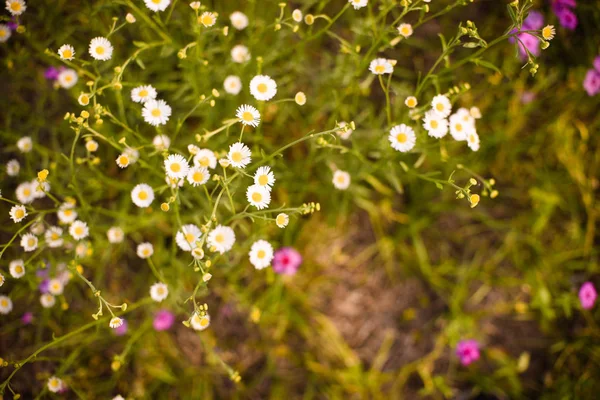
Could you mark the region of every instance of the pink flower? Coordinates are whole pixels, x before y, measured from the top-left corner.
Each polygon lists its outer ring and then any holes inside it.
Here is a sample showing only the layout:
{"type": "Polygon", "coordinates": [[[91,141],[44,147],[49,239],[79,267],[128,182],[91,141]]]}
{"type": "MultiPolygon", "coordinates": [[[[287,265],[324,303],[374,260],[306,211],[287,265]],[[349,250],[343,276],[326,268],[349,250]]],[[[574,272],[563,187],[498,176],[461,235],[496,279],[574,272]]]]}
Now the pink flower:
{"type": "Polygon", "coordinates": [[[597,56],[594,60],[593,65],[596,71],[600,73],[600,56],[597,56]]]}
{"type": "Polygon", "coordinates": [[[273,268],[276,273],[286,275],[294,275],[297,271],[299,267],[302,262],[302,257],[298,251],[291,247],[283,247],[276,251],[274,255],[273,264],[273,268]]]}
{"type": "Polygon", "coordinates": [[[31,324],[33,320],[33,313],[31,312],[27,312],[23,314],[21,318],[21,322],[25,325],[31,324]]]}
{"type": "Polygon", "coordinates": [[[573,11],[565,7],[559,9],[556,13],[560,24],[564,27],[570,30],[574,30],[577,26],[578,22],[577,17],[573,11]]]}
{"type": "Polygon", "coordinates": [[[127,320],[123,319],[123,324],[113,330],[114,334],[117,336],[122,336],[126,334],[128,330],[128,325],[127,320]]]}
{"type": "Polygon", "coordinates": [[[581,305],[584,309],[591,309],[594,305],[597,297],[597,293],[594,285],[590,282],[585,282],[581,287],[579,291],[579,297],[581,305]]]}
{"type": "Polygon", "coordinates": [[[171,328],[175,320],[175,315],[170,312],[166,310],[159,310],[155,315],[153,322],[153,326],[156,331],[162,331],[167,330],[171,328]]]}
{"type": "Polygon", "coordinates": [[[583,86],[589,96],[594,96],[600,92],[600,72],[593,69],[589,69],[587,73],[583,82],[583,86]]]}
{"type": "Polygon", "coordinates": [[[472,363],[478,360],[480,357],[479,345],[477,341],[473,340],[462,340],[457,344],[456,353],[459,358],[462,365],[467,366],[472,363]]]}

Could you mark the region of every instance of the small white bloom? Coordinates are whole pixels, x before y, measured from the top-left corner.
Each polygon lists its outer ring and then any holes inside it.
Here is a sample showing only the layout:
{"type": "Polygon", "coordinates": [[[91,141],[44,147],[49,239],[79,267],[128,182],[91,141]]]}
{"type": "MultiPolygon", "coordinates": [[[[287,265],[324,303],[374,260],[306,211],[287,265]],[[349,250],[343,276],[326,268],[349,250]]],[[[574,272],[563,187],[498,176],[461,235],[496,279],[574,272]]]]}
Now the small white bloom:
{"type": "Polygon", "coordinates": [[[249,253],[249,257],[250,261],[255,268],[259,270],[267,267],[271,264],[274,254],[272,245],[268,242],[264,240],[258,240],[253,244],[249,253]]]}
{"type": "Polygon", "coordinates": [[[446,118],[450,115],[452,107],[450,101],[447,96],[439,94],[441,95],[436,95],[433,99],[431,103],[432,109],[442,117],[446,118]]]}
{"type": "Polygon", "coordinates": [[[14,260],[9,263],[9,271],[12,277],[18,279],[24,276],[25,274],[25,269],[23,260],[19,259],[15,260],[14,260]]]}
{"type": "Polygon", "coordinates": [[[234,75],[230,75],[225,78],[223,86],[225,91],[230,94],[235,95],[239,94],[242,88],[242,84],[241,80],[238,76],[234,75]]]}
{"type": "Polygon", "coordinates": [[[182,229],[178,231],[175,238],[177,244],[182,250],[187,251],[191,251],[197,247],[197,243],[200,239],[202,235],[200,228],[193,224],[182,225],[182,229]]]}
{"type": "Polygon", "coordinates": [[[50,308],[54,306],[56,301],[55,297],[52,295],[48,293],[40,295],[40,301],[41,305],[45,308],[50,308]]]}
{"type": "Polygon", "coordinates": [[[215,13],[209,12],[204,12],[198,19],[199,22],[206,27],[210,27],[213,26],[216,22],[217,16],[215,13]]]}
{"type": "Polygon", "coordinates": [[[78,220],[76,220],[70,225],[69,230],[69,234],[76,240],[80,240],[85,238],[90,235],[89,234],[89,229],[86,223],[82,221],[78,220]]]}
{"type": "Polygon", "coordinates": [[[480,140],[478,135],[476,131],[474,130],[468,134],[467,139],[467,143],[469,148],[474,151],[478,151],[480,146],[480,140]]]}
{"type": "Polygon", "coordinates": [[[482,115],[480,110],[478,107],[474,106],[475,107],[471,107],[469,111],[471,116],[476,119],[478,119],[482,118],[482,115]]]}
{"type": "Polygon", "coordinates": [[[190,322],[193,329],[196,330],[201,331],[207,329],[210,324],[210,316],[207,314],[201,316],[196,313],[195,313],[191,319],[190,322]]]}
{"type": "Polygon", "coordinates": [[[137,206],[141,208],[145,208],[150,206],[154,199],[154,194],[153,189],[148,185],[144,183],[135,186],[131,192],[131,196],[133,203],[137,206]]]}
{"type": "Polygon", "coordinates": [[[189,171],[187,177],[188,182],[194,187],[205,184],[209,180],[210,174],[207,168],[201,167],[192,167],[189,171]]]}
{"type": "Polygon", "coordinates": [[[171,178],[181,179],[186,177],[189,171],[189,165],[186,159],[182,156],[178,154],[171,154],[164,161],[164,165],[166,172],[167,176],[171,178]]]}
{"type": "Polygon", "coordinates": [[[118,317],[114,317],[110,320],[109,324],[110,328],[111,328],[115,329],[119,327],[123,324],[123,320],[120,318],[118,317]]]}
{"type": "Polygon", "coordinates": [[[13,223],[17,223],[21,221],[28,215],[26,209],[23,205],[16,205],[11,208],[10,213],[10,218],[15,222],[13,223]]]}
{"type": "Polygon", "coordinates": [[[125,153],[120,154],[115,161],[118,166],[122,169],[128,167],[131,161],[128,154],[124,152],[125,153]]]}
{"type": "Polygon", "coordinates": [[[107,234],[108,241],[113,244],[120,243],[124,240],[124,233],[121,227],[112,227],[108,229],[107,234]]]}
{"type": "Polygon", "coordinates": [[[412,96],[410,96],[406,98],[404,103],[407,107],[411,109],[417,106],[418,104],[416,97],[412,96]]]}
{"type": "Polygon", "coordinates": [[[400,25],[399,25],[397,29],[399,34],[405,38],[406,38],[410,37],[413,33],[413,29],[411,24],[403,23],[400,25]]]}
{"type": "Polygon", "coordinates": [[[450,132],[452,136],[455,140],[460,141],[466,140],[469,133],[474,130],[474,118],[470,116],[468,110],[464,109],[465,112],[458,112],[450,116],[449,120],[450,132]]]}
{"type": "Polygon", "coordinates": [[[55,393],[59,392],[64,386],[64,382],[60,379],[54,376],[53,376],[48,379],[47,386],[49,391],[55,393]]]}
{"type": "Polygon", "coordinates": [[[201,2],[197,1],[194,1],[189,4],[192,9],[194,10],[198,10],[201,6],[201,2]]]}
{"type": "Polygon", "coordinates": [[[0,287],[3,286],[4,282],[5,284],[5,279],[4,275],[0,273],[0,287]]]}
{"type": "Polygon", "coordinates": [[[19,202],[24,204],[28,204],[32,202],[35,198],[35,190],[33,186],[32,186],[30,182],[24,182],[19,184],[16,189],[15,194],[19,202]]]}
{"type": "Polygon", "coordinates": [[[231,53],[232,60],[237,63],[243,63],[248,61],[251,59],[251,55],[247,47],[243,45],[237,45],[232,48],[231,53]]]}
{"type": "Polygon", "coordinates": [[[199,247],[192,249],[191,253],[194,258],[195,259],[199,260],[203,258],[204,258],[204,252],[202,248],[199,247]]]}
{"type": "Polygon", "coordinates": [[[266,75],[256,75],[250,82],[250,92],[255,99],[262,101],[268,101],[276,95],[277,91],[277,84],[273,79],[266,75]]]}
{"type": "Polygon", "coordinates": [[[131,94],[131,99],[135,102],[140,103],[144,103],[148,101],[148,100],[152,100],[156,99],[157,93],[156,89],[150,85],[143,85],[132,89],[131,94]]]}
{"type": "Polygon", "coordinates": [[[97,37],[92,39],[89,46],[89,52],[92,57],[97,60],[106,61],[111,59],[113,51],[113,47],[110,41],[103,37],[97,37]]]}
{"type": "Polygon", "coordinates": [[[30,183],[31,186],[33,190],[33,194],[34,198],[38,198],[37,199],[46,197],[46,192],[49,192],[50,188],[50,184],[46,181],[41,183],[36,180],[38,179],[33,179],[30,183]]]}
{"type": "Polygon", "coordinates": [[[62,294],[64,289],[64,286],[62,281],[56,278],[52,279],[48,282],[48,290],[52,295],[57,296],[62,294]]]}
{"type": "Polygon", "coordinates": [[[30,231],[37,236],[38,236],[44,233],[45,232],[45,228],[44,223],[42,220],[39,220],[37,221],[31,225],[30,231]]]}
{"type": "Polygon", "coordinates": [[[59,74],[57,80],[60,86],[65,89],[68,89],[72,87],[76,84],[78,80],[78,76],[75,70],[71,69],[63,69],[59,74]]]}
{"type": "Polygon", "coordinates": [[[348,140],[352,134],[354,132],[353,131],[347,122],[343,121],[342,121],[337,124],[341,129],[337,131],[336,132],[339,137],[344,140],[348,140]]]}
{"type": "Polygon", "coordinates": [[[441,138],[445,136],[448,132],[448,121],[438,113],[433,110],[430,110],[425,113],[425,116],[423,122],[423,126],[425,130],[427,130],[429,136],[436,138],[441,138]]]}
{"type": "Polygon", "coordinates": [[[7,24],[0,24],[0,43],[4,43],[5,42],[11,37],[12,33],[11,29],[10,28],[7,24]]]}
{"type": "Polygon", "coordinates": [[[0,295],[0,314],[8,314],[13,309],[13,305],[12,301],[9,297],[4,295],[0,295]]]}
{"type": "Polygon", "coordinates": [[[156,126],[161,125],[165,125],[169,119],[172,111],[170,106],[163,100],[158,100],[152,99],[144,103],[144,107],[142,111],[142,115],[145,121],[151,125],[156,126]]]}
{"type": "Polygon", "coordinates": [[[7,174],[13,177],[18,175],[20,171],[20,163],[15,159],[11,159],[6,165],[7,174]]]}
{"type": "Polygon", "coordinates": [[[275,221],[277,226],[280,228],[284,228],[288,225],[289,221],[289,217],[288,215],[284,213],[279,213],[281,214],[278,214],[275,221]]]}
{"type": "Polygon", "coordinates": [[[335,188],[341,190],[345,190],[349,187],[351,180],[350,174],[348,172],[340,170],[336,170],[333,175],[333,179],[332,181],[335,188]]]}
{"type": "Polygon", "coordinates": [[[193,159],[194,165],[196,166],[213,169],[216,167],[217,159],[213,151],[208,149],[199,149],[193,159]]]}
{"type": "Polygon", "coordinates": [[[238,11],[234,11],[230,16],[230,20],[233,27],[238,30],[242,30],[246,28],[247,27],[249,22],[248,17],[243,13],[238,11]]]}
{"type": "Polygon", "coordinates": [[[399,124],[401,125],[394,126],[391,130],[388,138],[391,144],[392,148],[398,151],[403,152],[407,152],[414,148],[416,141],[416,136],[412,128],[404,124],[399,124]]]}
{"type": "Polygon", "coordinates": [[[75,52],[74,47],[68,44],[66,44],[61,46],[58,50],[58,54],[62,60],[71,60],[75,57],[75,52]]]}
{"type": "Polygon", "coordinates": [[[22,153],[27,153],[31,151],[32,149],[32,141],[30,137],[26,136],[21,138],[17,141],[17,146],[22,153]]]}
{"type": "Polygon", "coordinates": [[[244,143],[238,142],[230,146],[228,155],[228,159],[233,167],[240,168],[245,168],[251,161],[251,151],[244,143]]]}
{"type": "Polygon", "coordinates": [[[350,2],[354,8],[355,9],[357,10],[364,7],[368,4],[368,0],[348,0],[349,4],[350,2]]]}
{"type": "Polygon", "coordinates": [[[297,92],[294,98],[295,103],[301,106],[305,105],[307,100],[305,93],[300,91],[301,92],[297,92]]]}
{"type": "Polygon", "coordinates": [[[248,202],[259,210],[267,208],[270,203],[271,199],[270,191],[266,187],[255,184],[247,188],[246,197],[247,195],[248,202]]]}
{"type": "Polygon", "coordinates": [[[64,244],[64,240],[62,236],[63,232],[62,228],[55,226],[51,226],[45,233],[45,237],[46,243],[50,248],[56,248],[60,247],[64,244]]]}
{"type": "Polygon", "coordinates": [[[23,248],[25,252],[30,252],[35,250],[38,246],[38,238],[34,235],[30,233],[27,233],[22,236],[21,241],[20,243],[23,248]]]}
{"type": "Polygon", "coordinates": [[[125,18],[128,23],[132,24],[136,22],[136,19],[134,15],[130,13],[127,13],[126,18],[125,18]]]}
{"type": "Polygon", "coordinates": [[[235,242],[235,236],[234,232],[232,228],[225,226],[219,225],[209,232],[207,239],[208,245],[216,251],[222,254],[230,250],[233,246],[235,242]]]}
{"type": "Polygon", "coordinates": [[[90,152],[94,152],[98,150],[99,144],[94,140],[88,140],[86,143],[86,150],[88,150],[90,152]]]}
{"type": "Polygon", "coordinates": [[[152,256],[154,252],[153,246],[150,242],[145,242],[138,245],[137,248],[136,252],[139,258],[146,259],[152,256]]]}
{"type": "Polygon", "coordinates": [[[59,211],[57,213],[58,218],[61,223],[65,224],[69,224],[76,220],[78,214],[74,209],[73,205],[69,203],[64,203],[59,207],[59,211]]]}
{"type": "Polygon", "coordinates": [[[161,302],[165,299],[167,298],[169,292],[168,289],[167,285],[163,283],[154,283],[150,288],[150,295],[153,300],[157,302],[161,302]]]}
{"type": "Polygon", "coordinates": [[[249,125],[255,127],[259,126],[260,120],[260,114],[258,110],[254,107],[249,105],[241,105],[236,112],[236,117],[239,118],[241,123],[245,125],[249,125]]]}
{"type": "Polygon", "coordinates": [[[8,10],[12,15],[16,16],[20,15],[25,11],[27,7],[25,1],[21,0],[6,0],[6,10],[8,10]]]}
{"type": "Polygon", "coordinates": [[[299,9],[295,9],[292,13],[292,19],[296,22],[302,22],[303,16],[302,11],[299,9]]]}
{"type": "Polygon", "coordinates": [[[372,73],[378,75],[389,74],[393,73],[393,67],[392,63],[388,60],[383,58],[378,58],[373,60],[370,64],[369,69],[372,73]]]}
{"type": "Polygon", "coordinates": [[[266,188],[270,191],[276,180],[272,171],[268,165],[259,167],[254,176],[254,180],[255,184],[266,188]]]}
{"type": "Polygon", "coordinates": [[[169,5],[171,1],[169,0],[144,0],[146,6],[151,10],[155,12],[164,11],[169,5]]]}
{"type": "Polygon", "coordinates": [[[156,149],[156,150],[161,151],[166,150],[170,147],[171,141],[169,137],[165,135],[156,135],[153,139],[153,144],[156,149]]]}

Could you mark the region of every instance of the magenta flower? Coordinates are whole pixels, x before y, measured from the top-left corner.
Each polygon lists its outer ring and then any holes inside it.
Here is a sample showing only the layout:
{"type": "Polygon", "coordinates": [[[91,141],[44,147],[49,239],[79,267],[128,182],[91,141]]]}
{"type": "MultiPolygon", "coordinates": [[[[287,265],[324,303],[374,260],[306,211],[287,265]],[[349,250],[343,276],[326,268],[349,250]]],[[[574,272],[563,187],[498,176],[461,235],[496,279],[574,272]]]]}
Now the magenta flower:
{"type": "Polygon", "coordinates": [[[274,255],[273,264],[273,268],[276,273],[284,275],[295,275],[299,267],[302,262],[302,257],[298,251],[291,247],[283,247],[276,251],[274,255]]]}
{"type": "Polygon", "coordinates": [[[155,315],[153,322],[153,326],[156,331],[162,331],[170,329],[173,324],[175,320],[175,315],[170,312],[166,310],[159,310],[155,315]]]}
{"type": "Polygon", "coordinates": [[[23,314],[21,318],[21,322],[25,325],[31,324],[31,323],[33,320],[33,313],[31,312],[27,312],[23,314]]]}
{"type": "Polygon", "coordinates": [[[47,68],[44,75],[47,80],[55,80],[57,79],[59,74],[59,70],[54,67],[51,66],[47,68]]]}
{"type": "Polygon", "coordinates": [[[543,14],[537,11],[531,11],[528,15],[526,19],[524,20],[523,27],[524,30],[538,30],[542,28],[544,24],[544,18],[543,14]]]}
{"type": "Polygon", "coordinates": [[[574,30],[577,26],[578,22],[577,18],[574,12],[567,8],[561,8],[556,14],[559,20],[559,23],[564,27],[570,30],[574,30]]]}
{"type": "Polygon", "coordinates": [[[49,279],[45,278],[47,279],[42,280],[39,285],[39,290],[42,294],[46,294],[49,293],[49,279]]]}
{"type": "Polygon", "coordinates": [[[597,56],[594,60],[593,65],[596,71],[600,73],[600,56],[597,56]]]}
{"type": "Polygon", "coordinates": [[[579,297],[581,305],[584,309],[591,309],[594,305],[597,297],[597,293],[594,285],[590,282],[585,282],[581,287],[579,291],[579,297]]]}
{"type": "Polygon", "coordinates": [[[113,330],[114,334],[118,336],[122,336],[126,334],[128,330],[128,325],[127,320],[123,319],[123,321],[122,325],[118,327],[113,330]]]}
{"type": "MultiPolygon", "coordinates": [[[[540,40],[531,34],[515,30],[510,33],[522,32],[517,35],[517,38],[513,37],[509,37],[509,42],[513,43],[518,42],[519,46],[519,52],[521,59],[526,60],[528,57],[527,50],[536,57],[541,53],[540,40]]],[[[522,30],[524,31],[541,29],[544,23],[544,17],[539,11],[531,11],[523,23],[522,30]]]]}
{"type": "Polygon", "coordinates": [[[477,341],[473,340],[461,340],[457,345],[456,349],[456,353],[459,358],[462,365],[467,366],[476,361],[480,358],[479,345],[477,341]]]}
{"type": "Polygon", "coordinates": [[[586,76],[583,82],[583,86],[589,96],[594,96],[600,93],[600,72],[593,69],[587,70],[586,76]]]}

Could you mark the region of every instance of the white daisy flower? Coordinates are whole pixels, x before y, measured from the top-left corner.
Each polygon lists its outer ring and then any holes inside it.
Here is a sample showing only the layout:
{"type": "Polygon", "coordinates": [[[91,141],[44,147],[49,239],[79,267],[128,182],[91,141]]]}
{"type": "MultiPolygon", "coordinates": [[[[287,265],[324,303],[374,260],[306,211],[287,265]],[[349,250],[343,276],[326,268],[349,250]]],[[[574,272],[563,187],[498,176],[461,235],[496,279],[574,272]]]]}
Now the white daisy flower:
{"type": "Polygon", "coordinates": [[[9,297],[4,295],[0,295],[0,314],[8,314],[13,309],[13,305],[12,301],[9,297]]]}
{"type": "Polygon", "coordinates": [[[239,118],[241,123],[245,125],[249,125],[255,127],[259,126],[260,120],[260,114],[258,110],[252,106],[248,105],[241,105],[236,112],[236,117],[239,118]]]}
{"type": "Polygon", "coordinates": [[[248,17],[243,13],[238,11],[234,11],[230,16],[230,20],[233,27],[238,30],[242,30],[246,28],[247,27],[249,22],[248,17]]]}
{"type": "Polygon", "coordinates": [[[85,93],[81,93],[79,97],[78,98],[78,103],[83,106],[87,106],[89,104],[90,100],[89,94],[85,93]]]}
{"type": "Polygon", "coordinates": [[[124,238],[124,233],[121,227],[112,227],[108,229],[107,234],[107,238],[110,243],[114,244],[123,242],[124,238]]]}
{"type": "Polygon", "coordinates": [[[171,141],[169,137],[165,135],[156,135],[153,139],[153,144],[157,151],[162,151],[166,150],[170,147],[171,141]]]}
{"type": "Polygon", "coordinates": [[[273,248],[271,244],[264,240],[258,240],[253,244],[249,253],[249,258],[251,263],[256,269],[260,270],[265,268],[269,266],[274,256],[273,248]]]}
{"type": "Polygon", "coordinates": [[[53,376],[48,379],[47,386],[49,391],[55,393],[59,392],[60,390],[64,388],[64,382],[60,379],[55,376],[53,376]]]}
{"type": "Polygon", "coordinates": [[[128,23],[132,24],[136,22],[136,19],[134,15],[130,13],[127,13],[126,18],[125,18],[128,23]]]}
{"type": "Polygon", "coordinates": [[[411,24],[403,23],[399,25],[397,29],[399,34],[405,38],[406,38],[410,37],[413,33],[413,29],[411,24]]]}
{"type": "Polygon", "coordinates": [[[373,60],[370,64],[369,69],[372,73],[378,75],[389,74],[393,73],[393,67],[392,63],[388,60],[383,58],[378,58],[373,60]]]}
{"type": "Polygon", "coordinates": [[[255,184],[266,188],[270,191],[276,180],[272,171],[268,165],[259,167],[254,176],[254,180],[255,184]]]}
{"type": "Polygon", "coordinates": [[[349,127],[347,127],[348,123],[344,121],[342,121],[337,124],[340,128],[344,128],[337,131],[336,132],[339,137],[344,140],[348,140],[352,134],[354,130],[349,127]]]}
{"type": "Polygon", "coordinates": [[[80,240],[85,238],[89,236],[89,229],[86,223],[82,221],[78,220],[76,220],[70,225],[69,230],[69,234],[76,240],[80,240]]]}
{"type": "Polygon", "coordinates": [[[124,152],[125,153],[120,154],[115,161],[119,168],[123,169],[129,166],[131,160],[130,159],[128,154],[124,152]]]}
{"type": "Polygon", "coordinates": [[[209,12],[205,12],[198,18],[198,22],[199,22],[206,27],[210,27],[214,25],[216,22],[217,16],[215,13],[209,12]]]}
{"type": "Polygon", "coordinates": [[[0,287],[3,286],[4,282],[5,284],[5,279],[4,275],[0,273],[0,287]]]}
{"type": "Polygon", "coordinates": [[[425,116],[423,122],[423,126],[425,130],[427,130],[429,136],[436,138],[441,138],[445,136],[448,132],[448,121],[443,117],[439,114],[433,110],[430,110],[425,113],[425,116]]]}
{"type": "Polygon", "coordinates": [[[201,4],[202,3],[198,1],[194,1],[189,4],[192,9],[194,10],[198,10],[200,8],[201,4]]]}
{"type": "Polygon", "coordinates": [[[30,182],[30,184],[33,189],[33,194],[34,198],[42,198],[46,197],[46,192],[49,192],[50,188],[50,184],[46,181],[41,183],[36,180],[38,179],[35,179],[30,182]]]}
{"type": "Polygon", "coordinates": [[[270,203],[271,199],[270,191],[267,187],[258,185],[255,184],[247,188],[246,196],[249,203],[254,206],[259,210],[267,208],[270,203]]]}
{"type": "Polygon", "coordinates": [[[20,244],[23,248],[25,252],[30,252],[35,250],[38,246],[38,238],[34,235],[30,233],[27,233],[22,236],[20,244]]]}
{"type": "Polygon", "coordinates": [[[335,188],[341,190],[346,190],[349,186],[351,182],[351,177],[349,173],[345,171],[340,170],[336,170],[333,175],[333,177],[332,181],[335,188]]]}
{"type": "Polygon", "coordinates": [[[238,142],[230,146],[229,152],[227,157],[232,166],[238,168],[245,168],[251,161],[251,151],[244,143],[238,142]]]}
{"type": "Polygon", "coordinates": [[[225,226],[219,225],[209,232],[207,239],[208,245],[216,251],[222,254],[230,250],[233,246],[235,242],[235,236],[234,232],[232,228],[225,226]]]}
{"type": "Polygon", "coordinates": [[[474,151],[478,151],[480,146],[480,142],[479,137],[476,131],[474,130],[473,130],[468,134],[467,139],[467,143],[469,148],[474,151]]]}
{"type": "Polygon", "coordinates": [[[74,47],[68,44],[63,44],[58,50],[58,54],[62,60],[70,60],[74,59],[75,53],[74,47]]]}
{"type": "Polygon", "coordinates": [[[43,221],[38,221],[33,224],[32,224],[30,229],[32,233],[38,236],[44,233],[45,230],[44,223],[43,221]]]}
{"type": "Polygon", "coordinates": [[[266,75],[256,75],[250,82],[250,92],[255,99],[262,101],[268,101],[276,95],[277,91],[277,84],[273,79],[266,75]]]}
{"type": "Polygon", "coordinates": [[[145,242],[138,245],[137,248],[136,252],[137,256],[143,259],[146,259],[152,256],[154,252],[153,246],[150,242],[145,242]]]}
{"type": "Polygon", "coordinates": [[[204,252],[202,248],[198,247],[193,249],[192,249],[191,253],[194,258],[195,259],[199,260],[203,258],[204,258],[204,252]]]}
{"type": "Polygon", "coordinates": [[[284,228],[288,225],[289,221],[289,217],[288,215],[284,213],[281,213],[276,216],[276,221],[275,219],[276,225],[280,228],[284,228]]]}
{"type": "Polygon", "coordinates": [[[9,271],[12,277],[18,279],[24,276],[25,274],[25,269],[23,260],[19,259],[15,260],[14,260],[9,263],[9,271]]]}
{"type": "Polygon", "coordinates": [[[349,4],[350,2],[354,8],[355,9],[357,10],[364,7],[368,4],[368,0],[348,0],[349,4]]]}
{"type": "Polygon", "coordinates": [[[207,314],[200,316],[199,314],[195,313],[191,319],[190,322],[193,329],[196,330],[200,331],[204,330],[209,327],[210,323],[210,316],[207,314]]]}
{"type": "Polygon", "coordinates": [[[65,89],[68,89],[72,87],[76,84],[78,80],[78,76],[75,70],[71,69],[63,69],[59,74],[57,80],[60,86],[65,89]]]}
{"type": "Polygon", "coordinates": [[[230,94],[235,95],[239,94],[242,88],[242,84],[241,80],[238,76],[234,75],[230,75],[225,78],[223,86],[225,91],[230,94]]]}
{"type": "Polygon", "coordinates": [[[144,0],[146,6],[151,10],[155,12],[164,11],[169,5],[171,1],[169,0],[144,0]]]}
{"type": "Polygon", "coordinates": [[[292,19],[296,22],[302,22],[303,16],[302,11],[299,9],[295,9],[292,13],[292,19]]]}
{"type": "Polygon", "coordinates": [[[433,99],[431,103],[432,109],[442,117],[446,118],[450,115],[452,107],[450,101],[447,96],[439,94],[441,95],[436,95],[433,99]]]}
{"type": "Polygon", "coordinates": [[[416,107],[418,104],[416,97],[412,96],[410,96],[406,98],[404,103],[407,107],[411,109],[416,107]]]}
{"type": "Polygon", "coordinates": [[[92,39],[89,46],[89,52],[92,57],[97,60],[106,61],[111,59],[113,51],[113,47],[110,41],[103,37],[97,37],[92,39]]]}
{"type": "Polygon", "coordinates": [[[66,224],[70,224],[74,221],[75,221],[78,215],[78,214],[74,209],[73,205],[69,203],[64,203],[59,207],[59,211],[57,213],[58,218],[61,223],[66,224]]]}
{"type": "Polygon", "coordinates": [[[24,182],[19,184],[16,189],[15,194],[19,202],[24,204],[28,204],[32,202],[35,198],[34,188],[32,186],[30,182],[24,182]]]}
{"type": "Polygon", "coordinates": [[[153,300],[157,302],[161,302],[165,299],[166,299],[169,293],[167,285],[163,283],[154,283],[150,288],[150,295],[153,300]]]}
{"type": "Polygon", "coordinates": [[[52,295],[57,296],[62,294],[64,289],[64,286],[62,281],[58,279],[54,278],[49,281],[48,286],[48,290],[52,295]]]}
{"type": "Polygon", "coordinates": [[[305,94],[306,93],[299,91],[301,92],[297,92],[294,98],[295,103],[301,106],[303,106],[305,103],[306,105],[307,98],[305,94]]]}
{"type": "Polygon", "coordinates": [[[247,47],[243,45],[237,45],[232,48],[231,53],[232,60],[236,63],[243,63],[248,61],[251,59],[251,55],[247,47]]]}
{"type": "Polygon", "coordinates": [[[54,306],[56,302],[56,300],[54,296],[48,293],[40,295],[40,301],[41,305],[45,308],[50,308],[54,306]]]}
{"type": "Polygon", "coordinates": [[[412,128],[404,124],[399,124],[401,125],[394,126],[391,130],[388,138],[391,144],[391,147],[398,151],[403,152],[407,152],[414,148],[416,141],[416,136],[412,128]]]}
{"type": "Polygon", "coordinates": [[[139,103],[144,103],[148,101],[148,100],[152,100],[156,99],[157,93],[156,89],[150,85],[143,85],[132,89],[131,94],[131,98],[134,102],[139,103]]]}
{"type": "Polygon", "coordinates": [[[26,136],[21,138],[17,141],[17,146],[22,153],[27,153],[31,151],[32,149],[32,141],[30,137],[26,136]]]}
{"type": "Polygon", "coordinates": [[[162,125],[166,124],[169,119],[171,115],[171,107],[163,100],[158,100],[152,99],[144,103],[144,107],[142,111],[142,115],[145,121],[151,125],[155,126],[162,125]]]}
{"type": "Polygon", "coordinates": [[[6,170],[8,175],[13,177],[18,175],[20,171],[20,163],[15,159],[11,159],[6,165],[6,170]]]}
{"type": "Polygon", "coordinates": [[[474,106],[475,107],[471,107],[469,111],[470,115],[475,119],[479,119],[483,117],[482,116],[480,109],[478,107],[474,106]]]}
{"type": "Polygon", "coordinates": [[[45,238],[47,245],[51,248],[56,248],[60,247],[64,244],[64,240],[62,236],[63,232],[62,228],[54,226],[48,229],[45,233],[45,238]]]}
{"type": "Polygon", "coordinates": [[[20,15],[25,11],[27,7],[25,1],[21,0],[7,0],[6,3],[6,10],[8,10],[12,15],[16,16],[20,15]]]}
{"type": "Polygon", "coordinates": [[[192,167],[189,171],[187,177],[188,182],[194,187],[205,184],[209,180],[210,174],[207,168],[201,167],[192,167]]]}
{"type": "Polygon", "coordinates": [[[213,151],[208,149],[199,149],[193,159],[194,165],[196,166],[213,169],[215,168],[217,163],[217,159],[213,151]]]}
{"type": "Polygon", "coordinates": [[[178,179],[185,178],[189,171],[189,165],[186,159],[182,156],[178,154],[171,154],[164,161],[164,165],[166,172],[167,176],[178,179]]]}
{"type": "Polygon", "coordinates": [[[474,129],[474,120],[469,113],[465,108],[466,114],[463,112],[452,114],[449,119],[450,133],[455,140],[460,141],[466,140],[468,133],[474,129]]]}
{"type": "Polygon", "coordinates": [[[111,328],[115,329],[119,327],[123,324],[123,320],[120,318],[118,317],[114,317],[110,320],[109,324],[110,328],[111,328]]]}
{"type": "Polygon", "coordinates": [[[182,250],[187,251],[191,251],[197,247],[196,241],[197,243],[202,235],[200,228],[193,224],[182,225],[182,229],[178,231],[175,238],[177,244],[182,250]]]}
{"type": "Polygon", "coordinates": [[[141,208],[145,208],[150,206],[154,199],[154,194],[153,189],[148,185],[143,183],[135,186],[131,192],[131,196],[133,203],[137,206],[141,208]]]}
{"type": "Polygon", "coordinates": [[[88,253],[89,249],[90,250],[89,246],[89,242],[79,242],[76,247],[75,250],[76,256],[79,258],[83,258],[92,253],[88,253]]]}
{"type": "Polygon", "coordinates": [[[0,24],[0,43],[4,43],[5,42],[11,37],[12,33],[12,32],[9,26],[5,24],[0,24]]]}
{"type": "Polygon", "coordinates": [[[10,213],[10,218],[15,222],[13,223],[17,223],[21,221],[28,215],[26,209],[23,205],[16,205],[11,208],[9,215],[10,213]]]}

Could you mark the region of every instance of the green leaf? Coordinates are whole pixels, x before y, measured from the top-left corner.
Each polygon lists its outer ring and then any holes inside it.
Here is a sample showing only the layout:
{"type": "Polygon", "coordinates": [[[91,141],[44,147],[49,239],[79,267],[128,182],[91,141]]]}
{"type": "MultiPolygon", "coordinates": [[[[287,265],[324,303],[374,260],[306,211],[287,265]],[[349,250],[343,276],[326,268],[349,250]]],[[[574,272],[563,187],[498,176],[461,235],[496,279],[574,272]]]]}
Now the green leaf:
{"type": "Polygon", "coordinates": [[[139,65],[142,70],[145,70],[145,66],[143,62],[140,58],[136,58],[135,60],[138,65],[139,65]]]}

